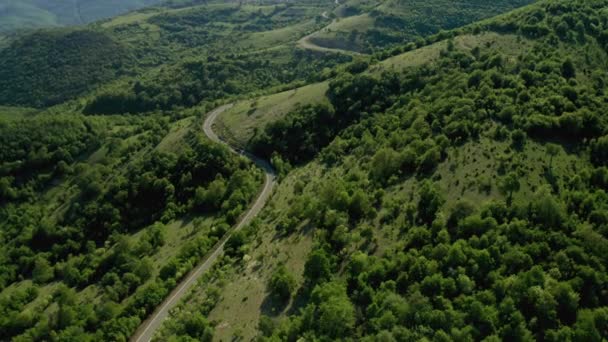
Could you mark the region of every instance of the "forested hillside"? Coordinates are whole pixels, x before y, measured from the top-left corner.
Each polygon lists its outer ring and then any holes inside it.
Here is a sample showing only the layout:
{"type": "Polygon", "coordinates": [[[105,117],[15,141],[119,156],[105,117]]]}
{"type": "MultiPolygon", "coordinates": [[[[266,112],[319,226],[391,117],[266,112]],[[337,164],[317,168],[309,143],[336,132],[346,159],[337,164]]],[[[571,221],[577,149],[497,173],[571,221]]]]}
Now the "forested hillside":
{"type": "MultiPolygon", "coordinates": [[[[439,49],[436,59],[401,69],[380,63],[364,72],[343,73],[330,82],[326,95],[328,104],[305,105],[276,118],[250,141],[251,148],[272,158],[285,177],[262,219],[257,222],[241,252],[246,258],[228,256],[214,277],[210,276],[165,326],[160,339],[176,334],[190,336],[213,330],[214,338],[257,337],[267,341],[308,339],[333,340],[577,340],[600,341],[608,337],[608,302],[606,206],[606,136],[605,67],[607,59],[603,9],[608,7],[607,1],[543,1],[510,14],[427,40],[425,44],[439,49]],[[491,42],[464,47],[460,43],[489,30],[498,33],[491,42]],[[519,44],[510,45],[514,34],[519,44]]],[[[415,56],[415,51],[403,55],[402,61],[415,56]]]]}
{"type": "Polygon", "coordinates": [[[198,131],[199,121],[191,117],[172,124],[165,118],[158,116],[147,118],[97,118],[68,115],[47,117],[43,116],[9,122],[0,126],[2,141],[2,161],[0,177],[0,220],[2,224],[0,267],[0,312],[0,329],[4,338],[20,340],[124,340],[164,297],[176,283],[223,235],[247,206],[260,184],[259,172],[243,159],[204,139],[198,131]]]}
{"type": "Polygon", "coordinates": [[[309,38],[315,44],[325,47],[338,47],[343,49],[369,53],[383,48],[410,43],[420,43],[421,38],[437,33],[443,30],[449,30],[517,8],[532,2],[531,0],[504,0],[488,2],[484,0],[448,1],[400,0],[379,1],[369,0],[358,0],[342,3],[334,12],[336,18],[332,24],[309,38]]]}
{"type": "Polygon", "coordinates": [[[118,18],[82,29],[66,29],[38,32],[17,37],[8,48],[0,51],[0,104],[36,107],[48,107],[89,93],[105,85],[106,89],[88,106],[86,113],[101,113],[145,112],[177,106],[192,106],[204,100],[209,102],[232,95],[251,92],[296,81],[304,81],[314,77],[326,67],[331,67],[345,59],[339,55],[320,60],[312,53],[298,51],[282,45],[298,37],[299,32],[322,25],[313,20],[323,9],[317,2],[304,6],[275,4],[243,6],[224,2],[187,7],[152,9],[118,18]],[[115,86],[108,86],[111,81],[119,81],[115,86]],[[254,69],[250,76],[247,69],[254,69]]]}
{"type": "Polygon", "coordinates": [[[453,340],[464,341],[602,341],[608,338],[608,108],[606,98],[608,54],[608,0],[496,1],[313,1],[239,3],[178,0],[80,28],[45,30],[10,37],[0,59],[0,341],[126,341],[190,273],[225,240],[220,259],[203,272],[193,290],[175,294],[181,303],[152,329],[156,340],[367,341],[453,340]],[[271,162],[279,182],[259,216],[240,230],[234,228],[260,194],[266,176],[253,155],[233,153],[208,133],[209,126],[221,139],[271,162]]]}
{"type": "Polygon", "coordinates": [[[87,106],[87,113],[112,113],[139,112],[176,107],[189,107],[202,101],[211,102],[221,98],[250,93],[296,82],[310,82],[331,76],[330,68],[352,59],[351,55],[335,54],[322,54],[314,49],[294,49],[297,41],[305,38],[322,46],[335,46],[318,42],[326,35],[338,34],[334,40],[342,41],[342,31],[352,32],[353,43],[337,43],[340,49],[382,53],[382,48],[418,42],[424,37],[442,30],[457,27],[526,4],[529,0],[491,4],[461,4],[452,8],[439,0],[427,5],[413,1],[362,4],[358,1],[336,2],[322,0],[283,2],[272,1],[256,4],[216,1],[204,4],[200,2],[174,1],[163,7],[145,9],[98,23],[85,29],[46,31],[16,37],[8,48],[0,51],[0,104],[46,107],[87,94],[96,97],[87,106]],[[374,23],[389,15],[391,25],[382,28],[368,27],[368,21],[360,22],[361,15],[379,17],[374,23]],[[334,29],[343,22],[352,22],[345,28],[334,29]],[[411,18],[424,18],[418,23],[411,18]],[[335,15],[341,20],[331,20],[335,15]]]}
{"type": "Polygon", "coordinates": [[[133,56],[127,47],[103,33],[90,30],[58,30],[56,31],[41,31],[12,42],[7,48],[0,50],[0,103],[7,105],[20,105],[34,107],[44,107],[58,104],[92,89],[97,85],[112,80],[133,65],[133,56]]]}

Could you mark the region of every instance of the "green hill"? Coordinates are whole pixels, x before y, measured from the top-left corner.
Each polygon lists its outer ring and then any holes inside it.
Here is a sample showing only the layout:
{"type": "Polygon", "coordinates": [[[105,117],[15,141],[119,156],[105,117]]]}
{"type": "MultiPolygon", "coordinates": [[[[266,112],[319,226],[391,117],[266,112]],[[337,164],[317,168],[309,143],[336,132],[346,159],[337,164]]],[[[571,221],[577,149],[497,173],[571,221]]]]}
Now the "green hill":
{"type": "Polygon", "coordinates": [[[127,47],[103,33],[90,30],[58,30],[54,31],[41,31],[13,41],[10,46],[0,51],[0,104],[42,107],[57,104],[91,90],[97,85],[111,80],[122,73],[133,61],[133,57],[127,47]]]}
{"type": "Polygon", "coordinates": [[[336,48],[368,53],[380,49],[411,42],[417,42],[423,37],[438,33],[442,30],[449,30],[514,9],[533,2],[532,0],[504,1],[494,1],[490,2],[483,0],[451,1],[389,0],[391,1],[348,1],[340,5],[335,11],[336,19],[324,29],[309,37],[309,41],[321,47],[336,48]]]}
{"type": "MultiPolygon", "coordinates": [[[[102,60],[99,72],[101,76],[87,77],[87,73],[81,73],[83,79],[73,79],[74,89],[58,87],[55,94],[39,88],[49,84],[32,82],[27,78],[20,78],[22,70],[35,70],[46,65],[26,65],[11,57],[9,52],[0,58],[6,69],[5,96],[0,96],[0,104],[21,104],[31,106],[44,106],[58,102],[52,98],[69,99],[114,80],[121,79],[129,84],[117,83],[118,90],[109,88],[88,106],[88,113],[140,112],[177,106],[186,106],[203,101],[210,102],[227,95],[239,95],[263,88],[270,88],[292,82],[307,82],[312,79],[323,77],[320,71],[353,57],[336,55],[329,60],[314,57],[326,53],[313,50],[309,53],[298,53],[293,47],[294,43],[305,37],[314,43],[326,33],[345,30],[356,35],[375,21],[367,21],[365,25],[352,16],[335,23],[324,17],[333,10],[340,14],[353,12],[343,10],[344,6],[370,11],[386,11],[400,16],[411,15],[420,9],[421,3],[398,3],[399,11],[393,10],[390,3],[363,6],[357,1],[347,2],[334,9],[335,3],[316,0],[290,3],[277,3],[273,2],[244,4],[229,2],[190,3],[182,1],[121,16],[86,29],[116,41],[131,51],[135,63],[127,67],[122,61],[116,61],[122,68],[119,72],[107,73],[102,60]],[[146,82],[156,87],[162,84],[175,88],[173,99],[159,98],[159,89],[147,89],[146,82]],[[215,70],[187,72],[194,65],[202,65],[215,70]],[[254,72],[246,78],[239,74],[248,68],[254,68],[254,72]],[[35,95],[23,95],[26,83],[35,95]],[[316,60],[309,63],[303,55],[313,56],[316,60]],[[248,60],[246,63],[233,63],[235,58],[248,60]],[[132,89],[135,84],[143,85],[139,92],[132,89]],[[267,65],[255,65],[267,60],[272,62],[267,65]],[[216,65],[227,68],[220,73],[216,65]],[[177,79],[170,79],[175,75],[186,75],[177,79]],[[141,90],[150,98],[142,98],[141,90]],[[338,30],[333,27],[337,25],[345,26],[338,30]],[[88,84],[86,90],[81,84],[88,84]]],[[[426,8],[426,22],[441,22],[428,29],[416,24],[406,30],[399,24],[383,29],[384,34],[400,36],[389,41],[378,39],[379,34],[365,38],[368,52],[423,37],[442,29],[456,27],[522,5],[527,1],[518,1],[486,6],[455,6],[448,14],[442,10],[447,7],[442,1],[426,8]]],[[[17,51],[22,58],[34,60],[46,52],[42,46],[39,52],[35,45],[30,49],[17,51]]],[[[28,45],[34,37],[16,38],[16,44],[28,45]]],[[[53,71],[70,74],[70,70],[61,70],[67,65],[59,65],[53,71]]],[[[339,43],[337,48],[352,49],[347,44],[339,43]]],[[[47,71],[40,69],[37,73],[43,78],[47,71]]],[[[116,59],[115,54],[110,53],[108,59],[116,59]]],[[[122,46],[117,49],[117,54],[125,50],[122,46]]],[[[69,55],[57,57],[70,60],[69,55]]],[[[83,55],[87,55],[86,46],[83,55]]]]}
{"type": "Polygon", "coordinates": [[[213,101],[221,96],[239,94],[314,77],[313,73],[344,59],[339,56],[321,60],[310,53],[297,51],[287,45],[299,37],[298,32],[319,26],[312,19],[323,10],[317,2],[305,5],[271,4],[241,6],[231,3],[215,3],[188,7],[152,9],[117,18],[99,25],[84,28],[43,31],[16,37],[9,48],[0,51],[1,77],[0,103],[5,105],[48,106],[69,100],[104,85],[110,86],[87,108],[89,113],[141,112],[159,108],[164,109],[177,105],[187,106],[198,103],[202,100],[213,101]],[[130,84],[117,83],[118,91],[108,84],[119,79],[130,84]],[[295,26],[295,36],[283,32],[295,26]],[[248,67],[256,70],[252,75],[248,75],[248,67]],[[175,88],[173,92],[168,91],[164,86],[175,88]],[[264,43],[267,38],[271,39],[268,45],[264,43]],[[133,103],[140,104],[133,110],[133,103]],[[135,84],[142,86],[134,89],[135,84]]]}
{"type": "Polygon", "coordinates": [[[102,19],[111,17],[140,8],[158,3],[160,0],[56,0],[49,1],[45,0],[22,0],[18,1],[10,0],[0,0],[0,32],[9,32],[19,30],[61,26],[85,24],[102,19]]]}
{"type": "Polygon", "coordinates": [[[503,13],[527,2],[511,1],[315,1],[271,2],[175,1],[80,28],[44,30],[8,38],[9,47],[0,49],[0,282],[0,339],[23,341],[126,341],[219,241],[227,241],[222,256],[200,276],[193,290],[187,292],[156,332],[155,340],[364,341],[602,341],[608,338],[608,104],[606,94],[608,55],[607,0],[545,0],[503,13]],[[269,201],[255,219],[228,239],[229,232],[260,192],[264,174],[249,161],[204,136],[205,113],[226,103],[213,130],[234,145],[271,161],[279,177],[269,201]],[[340,29],[356,42],[324,50],[304,44],[324,35],[341,44],[340,29]],[[340,50],[357,48],[369,55],[340,50]]]}
{"type": "Polygon", "coordinates": [[[607,337],[608,297],[606,207],[606,116],[604,65],[608,59],[603,28],[590,23],[599,23],[607,1],[545,1],[454,33],[426,63],[399,66],[415,56],[413,51],[371,67],[374,73],[345,73],[330,82],[326,94],[329,104],[301,106],[278,117],[269,109],[270,122],[254,142],[286,175],[243,250],[247,259],[226,259],[219,271],[208,277],[166,324],[159,339],[174,335],[192,336],[190,327],[195,322],[214,331],[214,339],[257,338],[264,341],[306,339],[349,340],[600,340],[607,337]]]}

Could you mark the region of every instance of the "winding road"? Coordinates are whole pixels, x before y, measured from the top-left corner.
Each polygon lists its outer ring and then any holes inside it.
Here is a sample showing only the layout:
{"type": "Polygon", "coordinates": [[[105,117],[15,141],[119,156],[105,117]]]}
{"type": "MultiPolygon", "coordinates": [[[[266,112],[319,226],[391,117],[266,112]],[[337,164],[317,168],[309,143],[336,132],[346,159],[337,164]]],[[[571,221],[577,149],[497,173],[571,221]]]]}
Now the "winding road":
{"type": "Polygon", "coordinates": [[[226,242],[233,233],[241,229],[250,222],[259,213],[266,203],[270,196],[273,188],[276,183],[276,174],[274,169],[268,162],[253,155],[245,151],[235,149],[217,136],[213,130],[213,125],[216,118],[226,110],[232,107],[232,103],[220,107],[208,113],[203,125],[203,130],[206,136],[211,140],[215,142],[229,147],[231,151],[244,156],[251,160],[265,172],[265,182],[261,191],[253,204],[245,215],[241,217],[236,226],[220,240],[210,252],[178,285],[169,295],[156,309],[147,320],[143,322],[131,338],[130,342],[147,342],[151,340],[155,333],[169,315],[171,308],[172,310],[189,291],[200,277],[211,268],[213,264],[224,251],[224,247],[226,242]]]}
{"type": "MultiPolygon", "coordinates": [[[[330,24],[329,24],[320,30],[307,35],[298,40],[297,44],[300,48],[317,51],[336,53],[356,56],[365,54],[354,51],[346,50],[335,48],[330,48],[317,45],[311,40],[313,38],[321,32],[328,29],[332,24],[336,23],[337,19],[333,19],[330,24]]],[[[331,19],[326,11],[320,15],[327,20],[331,19]]],[[[336,1],[337,5],[339,3],[336,1]]]]}

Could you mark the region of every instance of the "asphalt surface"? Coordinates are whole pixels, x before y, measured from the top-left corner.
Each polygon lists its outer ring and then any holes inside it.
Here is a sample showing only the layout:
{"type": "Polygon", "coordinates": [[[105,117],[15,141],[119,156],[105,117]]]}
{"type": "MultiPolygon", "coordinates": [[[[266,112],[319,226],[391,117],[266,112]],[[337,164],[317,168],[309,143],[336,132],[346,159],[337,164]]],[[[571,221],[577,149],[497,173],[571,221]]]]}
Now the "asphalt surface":
{"type": "Polygon", "coordinates": [[[244,156],[250,159],[265,172],[265,182],[263,188],[253,204],[248,211],[231,231],[225,235],[203,260],[184,278],[161,304],[156,309],[147,320],[142,323],[130,340],[132,342],[147,342],[151,340],[155,333],[160,327],[171,311],[189,291],[200,277],[209,270],[216,260],[223,254],[225,243],[233,233],[241,229],[250,222],[262,209],[271,195],[273,188],[276,183],[276,174],[274,169],[268,162],[242,150],[238,150],[229,145],[218,137],[213,130],[213,125],[215,120],[219,115],[232,106],[231,104],[219,107],[208,114],[203,126],[203,130],[206,136],[211,140],[215,142],[229,147],[233,152],[244,156]]]}

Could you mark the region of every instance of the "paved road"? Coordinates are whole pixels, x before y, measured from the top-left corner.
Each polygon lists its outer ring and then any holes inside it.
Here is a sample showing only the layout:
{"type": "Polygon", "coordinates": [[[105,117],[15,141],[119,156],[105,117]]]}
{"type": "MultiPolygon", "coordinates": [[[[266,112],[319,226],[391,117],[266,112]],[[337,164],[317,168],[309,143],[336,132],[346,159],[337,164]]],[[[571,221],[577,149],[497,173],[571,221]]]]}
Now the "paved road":
{"type": "Polygon", "coordinates": [[[217,143],[223,144],[227,146],[234,152],[245,156],[253,161],[256,165],[264,170],[265,174],[265,181],[264,186],[254,203],[249,210],[239,221],[235,228],[229,233],[224,236],[210,253],[205,257],[201,263],[197,266],[186,276],[153,313],[138,329],[129,341],[134,342],[147,342],[151,340],[155,333],[169,315],[170,310],[176,306],[182,298],[186,295],[196,282],[205,272],[209,270],[218,257],[223,253],[225,244],[231,234],[239,230],[247,224],[259,213],[266,203],[272,192],[273,187],[276,183],[276,173],[270,164],[266,161],[256,157],[244,151],[234,149],[216,135],[213,130],[213,124],[215,120],[219,115],[233,105],[226,105],[216,109],[209,113],[204,123],[203,128],[204,132],[209,139],[217,143]]]}

